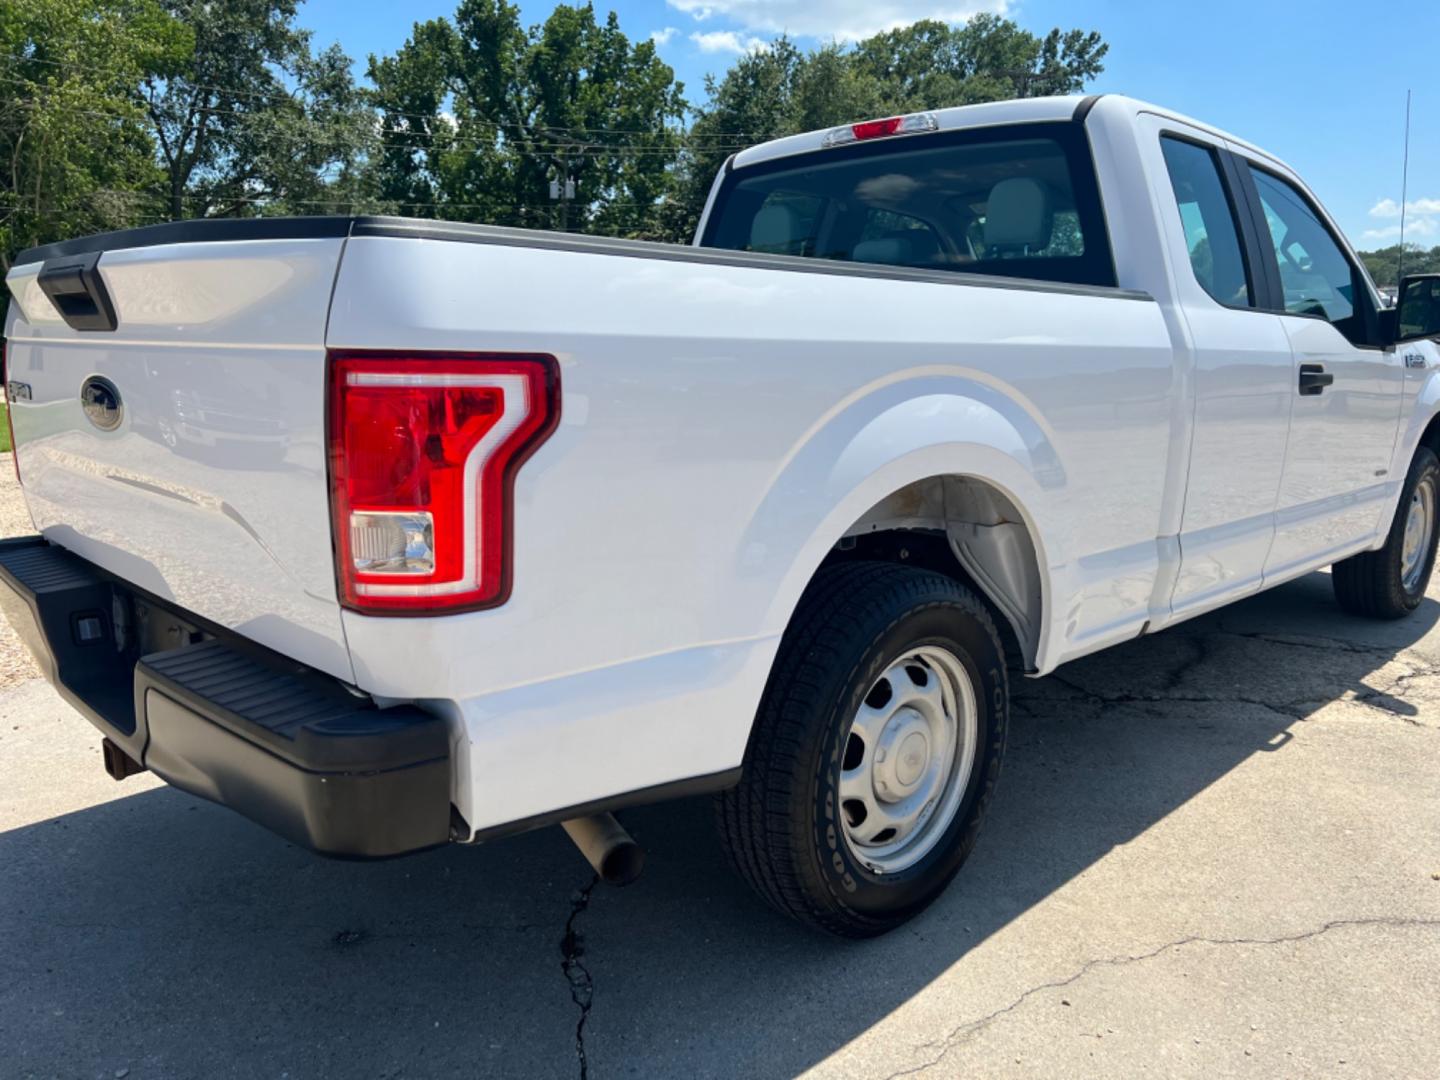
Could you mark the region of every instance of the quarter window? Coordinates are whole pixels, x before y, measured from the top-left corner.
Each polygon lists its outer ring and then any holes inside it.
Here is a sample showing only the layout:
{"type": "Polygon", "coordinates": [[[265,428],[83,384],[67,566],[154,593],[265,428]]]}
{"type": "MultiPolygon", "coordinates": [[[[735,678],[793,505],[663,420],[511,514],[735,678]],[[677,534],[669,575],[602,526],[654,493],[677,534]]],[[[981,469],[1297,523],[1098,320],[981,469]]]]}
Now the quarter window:
{"type": "Polygon", "coordinates": [[[1253,307],[1255,301],[1244,258],[1235,212],[1221,177],[1219,160],[1212,150],[1180,139],[1165,137],[1160,141],[1182,222],[1188,255],[1195,277],[1206,293],[1223,305],[1235,307],[1253,307]]]}

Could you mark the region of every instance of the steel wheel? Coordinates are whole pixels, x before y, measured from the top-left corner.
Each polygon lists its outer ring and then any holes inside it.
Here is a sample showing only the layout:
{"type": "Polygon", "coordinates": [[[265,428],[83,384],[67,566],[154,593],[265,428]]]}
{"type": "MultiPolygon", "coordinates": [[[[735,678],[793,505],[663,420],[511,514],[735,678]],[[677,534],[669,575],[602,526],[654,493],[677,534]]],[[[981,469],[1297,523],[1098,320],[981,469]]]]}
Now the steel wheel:
{"type": "Polygon", "coordinates": [[[894,874],[913,866],[933,848],[955,817],[974,766],[978,739],[978,716],[973,685],[964,665],[949,649],[927,644],[910,650],[890,663],[867,693],[846,734],[839,786],[845,839],[854,857],[876,874],[894,874]]]}
{"type": "Polygon", "coordinates": [[[1351,614],[1372,618],[1397,619],[1408,615],[1423,603],[1435,560],[1437,536],[1440,532],[1436,519],[1440,505],[1440,460],[1427,445],[1418,447],[1407,471],[1405,483],[1391,519],[1387,524],[1384,544],[1378,549],[1362,552],[1334,564],[1331,581],[1340,606],[1351,614]]]}
{"type": "Polygon", "coordinates": [[[741,780],[715,800],[722,843],[735,869],[775,908],[808,924],[845,937],[875,937],[913,917],[938,897],[972,852],[1000,773],[1009,715],[1004,648],[987,606],[964,585],[933,572],[909,566],[859,559],[821,568],[803,595],[783,637],[747,748],[741,780]]]}
{"type": "Polygon", "coordinates": [[[1424,571],[1435,525],[1436,493],[1432,478],[1426,476],[1417,484],[1410,501],[1404,528],[1401,555],[1401,579],[1405,590],[1414,591],[1424,571]]]}

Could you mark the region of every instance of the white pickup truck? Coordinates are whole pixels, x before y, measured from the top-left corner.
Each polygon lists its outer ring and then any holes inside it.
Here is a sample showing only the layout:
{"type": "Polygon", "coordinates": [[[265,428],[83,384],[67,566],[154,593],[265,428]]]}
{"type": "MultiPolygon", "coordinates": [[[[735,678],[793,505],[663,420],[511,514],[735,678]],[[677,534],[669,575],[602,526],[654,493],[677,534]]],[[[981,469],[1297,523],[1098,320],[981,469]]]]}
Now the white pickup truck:
{"type": "Polygon", "coordinates": [[[872,935],[894,927],[937,896],[973,848],[1005,751],[1010,666],[1032,675],[1331,564],[1339,607],[1375,617],[1402,617],[1421,601],[1435,559],[1440,426],[1440,277],[1411,278],[1391,310],[1304,182],[1273,156],[1212,128],[1131,99],[1111,97],[1014,101],[898,117],[781,139],[737,154],[721,172],[692,247],[382,217],[189,221],[60,243],[23,254],[9,275],[8,390],[19,479],[38,535],[0,544],[0,602],[51,680],[104,733],[107,768],[117,778],[144,769],[327,854],[373,858],[562,822],[607,877],[637,869],[613,809],[714,791],[721,838],[739,872],[779,910],[841,935],[872,935]]]}

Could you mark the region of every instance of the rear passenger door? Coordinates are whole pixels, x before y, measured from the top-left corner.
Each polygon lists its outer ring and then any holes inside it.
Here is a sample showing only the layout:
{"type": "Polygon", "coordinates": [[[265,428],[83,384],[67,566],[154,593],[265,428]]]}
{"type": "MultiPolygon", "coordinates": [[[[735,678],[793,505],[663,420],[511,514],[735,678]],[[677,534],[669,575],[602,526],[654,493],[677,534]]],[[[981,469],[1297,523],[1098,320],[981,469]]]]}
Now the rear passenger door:
{"type": "Polygon", "coordinates": [[[1174,285],[1175,315],[1185,332],[1192,399],[1188,476],[1179,535],[1180,563],[1169,599],[1174,615],[1190,615],[1259,589],[1274,533],[1274,512],[1284,466],[1293,379],[1291,347],[1278,316],[1262,309],[1253,230],[1232,161],[1221,144],[1208,134],[1168,118],[1142,117],[1148,136],[1143,141],[1174,285]]]}
{"type": "Polygon", "coordinates": [[[1404,371],[1397,351],[1380,346],[1374,293],[1367,276],[1307,191],[1273,165],[1246,158],[1240,164],[1256,230],[1265,241],[1261,255],[1266,306],[1277,312],[1294,353],[1293,400],[1285,467],[1276,508],[1276,536],[1264,570],[1267,580],[1280,579],[1351,552],[1374,538],[1392,485],[1405,479],[1388,475],[1400,416],[1404,371]]]}

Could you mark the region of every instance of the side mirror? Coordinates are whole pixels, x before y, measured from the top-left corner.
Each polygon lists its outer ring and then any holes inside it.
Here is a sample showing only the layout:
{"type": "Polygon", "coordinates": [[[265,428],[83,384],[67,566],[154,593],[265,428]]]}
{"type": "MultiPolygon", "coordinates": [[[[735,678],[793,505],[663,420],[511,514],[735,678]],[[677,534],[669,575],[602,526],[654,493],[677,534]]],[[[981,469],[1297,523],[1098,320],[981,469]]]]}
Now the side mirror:
{"type": "Polygon", "coordinates": [[[1431,337],[1440,337],[1440,274],[1419,274],[1405,277],[1400,283],[1396,308],[1394,340],[1398,342],[1431,337]]]}

